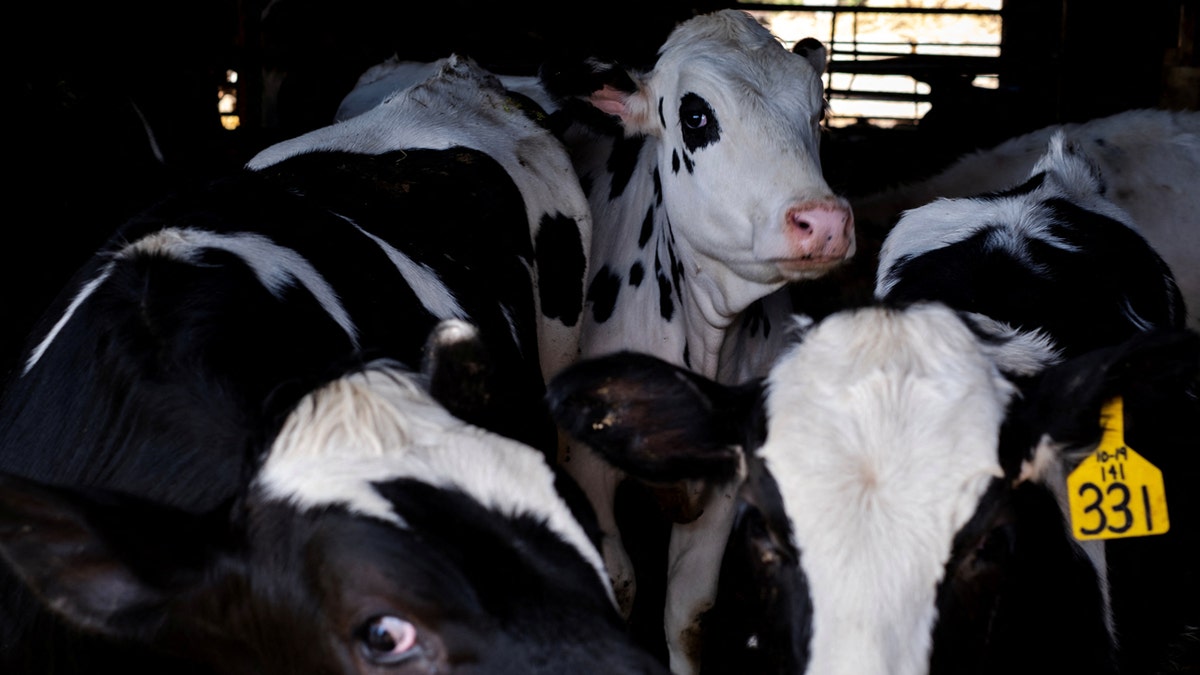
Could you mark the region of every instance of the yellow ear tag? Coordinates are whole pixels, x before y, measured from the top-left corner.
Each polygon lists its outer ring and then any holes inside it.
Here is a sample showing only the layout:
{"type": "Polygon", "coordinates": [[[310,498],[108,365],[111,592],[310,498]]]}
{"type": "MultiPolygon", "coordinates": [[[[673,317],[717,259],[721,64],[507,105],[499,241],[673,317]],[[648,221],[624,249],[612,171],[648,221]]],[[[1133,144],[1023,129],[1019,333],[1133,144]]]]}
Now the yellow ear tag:
{"type": "Polygon", "coordinates": [[[1101,410],[1100,423],[1104,431],[1097,449],[1067,477],[1068,498],[1074,536],[1080,540],[1106,539],[1163,534],[1169,530],[1169,523],[1163,478],[1160,470],[1125,444],[1123,426],[1123,400],[1119,396],[1106,403],[1101,410]]]}

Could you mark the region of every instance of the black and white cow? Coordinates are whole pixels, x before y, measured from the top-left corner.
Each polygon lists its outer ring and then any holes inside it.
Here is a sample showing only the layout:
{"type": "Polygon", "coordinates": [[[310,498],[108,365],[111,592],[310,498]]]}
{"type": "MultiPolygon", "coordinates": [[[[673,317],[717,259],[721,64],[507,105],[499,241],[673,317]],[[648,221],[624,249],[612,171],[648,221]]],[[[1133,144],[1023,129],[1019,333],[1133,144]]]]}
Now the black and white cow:
{"type": "Polygon", "coordinates": [[[1136,333],[1156,327],[1184,327],[1186,309],[1171,269],[1138,229],[1137,223],[1107,197],[1104,182],[1088,157],[1060,133],[1053,136],[1024,182],[999,192],[965,198],[943,198],[904,213],[882,244],[875,296],[893,301],[938,300],[961,310],[979,313],[1002,325],[998,329],[1037,333],[1048,339],[1046,348],[1060,356],[1072,356],[1120,342],[1136,333]]]}
{"type": "MultiPolygon", "coordinates": [[[[809,38],[793,53],[744,10],[725,10],[685,20],[668,36],[651,68],[643,71],[596,59],[578,63],[548,62],[542,66],[542,82],[571,121],[563,136],[591,202],[594,230],[581,351],[587,357],[628,349],[653,354],[702,374],[730,382],[764,372],[783,340],[784,327],[769,320],[790,314],[784,284],[818,277],[844,263],[855,248],[853,220],[846,201],[833,193],[823,178],[819,157],[820,124],[825,111],[821,78],[827,53],[820,43],[809,38]],[[761,304],[767,297],[777,309],[764,313],[761,304]]],[[[696,649],[689,636],[715,590],[720,551],[733,516],[731,496],[721,491],[688,495],[691,522],[674,524],[671,533],[665,625],[672,669],[678,673],[694,672],[696,649]]],[[[605,532],[605,556],[624,607],[631,610],[636,594],[635,575],[614,514],[614,495],[623,476],[586,448],[573,448],[563,463],[591,496],[605,532]]]]}
{"type": "Polygon", "coordinates": [[[781,357],[765,380],[727,386],[646,354],[624,353],[582,361],[561,373],[550,385],[551,402],[560,423],[628,471],[665,480],[705,477],[719,484],[746,469],[714,607],[702,621],[702,672],[884,675],[976,675],[1021,672],[1153,673],[1194,672],[1200,653],[1195,631],[1200,624],[1200,582],[1194,563],[1200,540],[1200,503],[1192,486],[1200,476],[1200,335],[1182,328],[1141,332],[1127,341],[1043,368],[1017,388],[1005,375],[1017,346],[944,304],[923,302],[908,306],[872,306],[840,311],[821,320],[781,357]],[[1099,542],[1075,540],[1067,513],[1066,477],[1102,439],[1101,404],[1119,395],[1124,401],[1125,442],[1162,470],[1171,525],[1165,534],[1099,542]]]}
{"type": "Polygon", "coordinates": [[[262,152],[243,172],[167,199],[127,223],[77,275],[31,338],[28,359],[0,402],[0,646],[0,671],[17,673],[266,673],[437,672],[555,673],[590,669],[626,673],[660,673],[662,664],[636,647],[622,622],[582,496],[552,465],[559,438],[545,407],[543,373],[574,349],[538,323],[569,328],[582,305],[588,211],[564,150],[528,109],[468,60],[450,57],[433,77],[367,114],[262,152]],[[543,336],[551,358],[538,359],[543,336]]]}
{"type": "Polygon", "coordinates": [[[853,205],[857,221],[869,228],[887,231],[903,213],[941,198],[960,198],[1005,190],[1024,181],[1045,152],[1051,138],[1058,132],[1089,156],[1097,168],[1106,197],[1129,214],[1139,230],[1171,268],[1188,306],[1189,328],[1200,330],[1200,215],[1200,191],[1194,188],[1200,181],[1200,111],[1137,109],[1080,123],[1055,125],[1005,141],[996,147],[967,154],[936,175],[914,183],[900,185],[854,199],[853,205]]]}

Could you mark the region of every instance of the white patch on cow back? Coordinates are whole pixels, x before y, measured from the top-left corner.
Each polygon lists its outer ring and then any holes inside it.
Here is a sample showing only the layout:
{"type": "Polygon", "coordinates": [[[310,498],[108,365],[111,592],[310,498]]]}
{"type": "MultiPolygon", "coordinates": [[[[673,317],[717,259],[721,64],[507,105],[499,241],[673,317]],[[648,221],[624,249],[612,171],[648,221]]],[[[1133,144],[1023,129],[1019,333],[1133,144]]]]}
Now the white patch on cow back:
{"type": "Polygon", "coordinates": [[[1014,387],[1002,378],[956,313],[940,305],[928,304],[901,311],[873,308],[831,316],[809,331],[803,342],[782,357],[769,376],[767,441],[759,451],[778,483],[794,532],[813,602],[813,631],[809,671],[820,673],[916,675],[926,672],[936,612],[936,593],[957,532],[970,518],[991,481],[1003,475],[997,453],[998,431],[1014,387]]]}
{"type": "MultiPolygon", "coordinates": [[[[307,290],[327,313],[343,330],[356,349],[358,345],[357,328],[332,287],[307,259],[292,249],[279,245],[262,235],[246,232],[224,234],[193,228],[167,227],[128,244],[111,255],[113,261],[142,256],[160,256],[194,264],[203,251],[214,249],[226,251],[239,257],[253,272],[260,283],[276,298],[282,298],[285,289],[297,282],[307,290]]],[[[108,262],[97,277],[86,284],[72,300],[64,314],[32,352],[26,364],[25,373],[29,372],[81,304],[111,275],[114,262],[108,262]]]]}
{"type": "Polygon", "coordinates": [[[77,310],[111,274],[112,268],[111,262],[103,266],[99,274],[84,285],[71,301],[63,314],[50,329],[46,335],[31,352],[26,362],[22,375],[27,375],[36,364],[66,324],[77,310]]]}
{"type": "Polygon", "coordinates": [[[470,318],[458,302],[453,293],[442,281],[433,270],[426,265],[417,262],[376,235],[364,229],[351,219],[339,214],[334,214],[348,222],[378,245],[408,284],[424,308],[439,320],[470,318]]]}
{"type": "Polygon", "coordinates": [[[290,414],[276,438],[255,483],[268,496],[309,510],[336,503],[354,512],[408,527],[404,519],[374,487],[375,483],[407,478],[469,495],[485,507],[509,517],[529,516],[538,520],[572,546],[593,568],[613,599],[601,556],[554,487],[555,478],[540,451],[461,421],[427,395],[413,374],[394,364],[378,362],[364,370],[334,381],[303,398],[290,414]]]}

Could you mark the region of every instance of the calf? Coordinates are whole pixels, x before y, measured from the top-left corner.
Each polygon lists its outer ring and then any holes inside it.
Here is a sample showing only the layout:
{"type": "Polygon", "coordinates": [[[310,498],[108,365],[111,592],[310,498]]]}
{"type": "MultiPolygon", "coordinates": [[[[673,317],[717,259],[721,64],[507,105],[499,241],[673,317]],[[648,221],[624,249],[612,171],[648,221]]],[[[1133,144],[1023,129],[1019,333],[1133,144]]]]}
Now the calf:
{"type": "Polygon", "coordinates": [[[859,224],[886,232],[906,210],[914,209],[940,198],[960,198],[1005,190],[1024,181],[1044,154],[1051,138],[1060,131],[1068,142],[1086,153],[1096,165],[1104,196],[1129,214],[1138,230],[1170,266],[1188,306],[1189,328],[1200,330],[1200,232],[1200,192],[1193,187],[1200,182],[1200,111],[1132,110],[1081,123],[1055,125],[1005,141],[993,148],[967,154],[933,177],[918,182],[897,186],[854,200],[854,208],[859,224]]]}
{"type": "MultiPolygon", "coordinates": [[[[834,195],[823,178],[818,155],[819,127],[825,111],[821,79],[825,63],[825,48],[809,38],[792,53],[750,15],[737,9],[698,16],[679,25],[662,45],[652,69],[641,71],[594,59],[581,63],[549,62],[542,67],[542,82],[570,123],[563,135],[592,206],[594,233],[580,352],[589,357],[625,349],[650,353],[722,381],[736,381],[765,370],[781,341],[783,326],[768,320],[791,311],[781,290],[787,282],[818,277],[842,264],[855,251],[853,220],[846,201],[834,195]],[[764,314],[763,298],[786,309],[764,314]]],[[[677,674],[695,671],[696,650],[691,637],[696,619],[712,599],[722,545],[733,515],[729,489],[700,495],[687,488],[679,519],[670,532],[666,626],[671,666],[677,674]]],[[[567,470],[583,484],[597,510],[605,533],[605,553],[623,608],[632,612],[636,588],[632,563],[623,547],[613,505],[621,474],[583,447],[576,447],[563,459],[567,470]]]]}
{"type": "Polygon", "coordinates": [[[940,199],[905,213],[883,242],[876,280],[876,297],[894,301],[937,300],[962,310],[979,313],[1013,330],[1036,332],[1049,339],[1048,348],[1068,357],[1120,342],[1138,332],[1156,327],[1183,327],[1187,310],[1170,268],[1140,232],[1131,217],[1106,197],[1103,182],[1089,158],[1060,134],[1054,134],[1042,156],[1023,183],[1002,191],[971,198],[940,199]]]}
{"type": "Polygon", "coordinates": [[[1194,554],[1200,541],[1200,504],[1189,486],[1199,477],[1200,335],[1179,328],[1150,331],[1063,362],[1024,371],[1014,355],[1031,347],[1020,337],[998,338],[988,325],[938,303],[868,307],[831,314],[805,333],[803,341],[780,357],[766,379],[728,387],[645,354],[623,353],[580,362],[550,383],[551,405],[560,423],[622,467],[665,480],[702,477],[720,484],[744,470],[735,524],[725,554],[716,604],[703,620],[703,671],[874,675],[1187,672],[1199,655],[1194,632],[1200,618],[1194,554]],[[1097,446],[1104,433],[1101,403],[1122,397],[1127,444],[1162,470],[1170,515],[1167,534],[1101,542],[1075,540],[1067,508],[1067,477],[1097,446]],[[1003,371],[1023,373],[1020,391],[1003,371]]]}
{"type": "MultiPolygon", "coordinates": [[[[74,629],[107,638],[111,653],[81,651],[88,643],[41,634],[36,649],[70,651],[4,659],[9,672],[112,672],[116,668],[178,673],[369,673],[388,668],[417,673],[554,673],[593,669],[617,673],[666,673],[656,659],[634,647],[615,608],[599,552],[557,491],[554,474],[539,451],[457,420],[427,393],[425,379],[401,365],[376,362],[341,377],[303,397],[282,424],[248,490],[233,505],[198,514],[113,492],[52,487],[0,473],[0,553],[44,605],[74,629]]],[[[477,360],[460,363],[453,352],[481,348],[458,340],[437,346],[439,367],[451,369],[450,382],[477,360]]],[[[190,472],[188,479],[203,482],[211,477],[190,472]]]]}
{"type": "Polygon", "coordinates": [[[558,438],[544,405],[544,378],[578,349],[569,340],[582,304],[588,211],[564,150],[530,111],[470,61],[452,57],[429,79],[362,116],[265,150],[242,172],[169,198],[127,223],[76,276],[31,338],[28,358],[0,401],[0,551],[4,556],[0,668],[5,672],[367,672],[392,665],[420,672],[559,672],[591,666],[616,672],[657,672],[661,669],[634,649],[616,610],[582,497],[550,468],[558,438]]]}

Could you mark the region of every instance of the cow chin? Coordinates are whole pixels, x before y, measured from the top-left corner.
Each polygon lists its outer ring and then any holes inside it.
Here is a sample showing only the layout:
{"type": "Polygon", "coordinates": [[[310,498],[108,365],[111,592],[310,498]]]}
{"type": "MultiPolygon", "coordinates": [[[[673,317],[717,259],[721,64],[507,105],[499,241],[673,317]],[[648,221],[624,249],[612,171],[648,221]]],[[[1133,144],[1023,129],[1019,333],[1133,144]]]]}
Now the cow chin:
{"type": "Polygon", "coordinates": [[[852,256],[852,252],[843,256],[823,257],[811,257],[787,259],[773,261],[781,276],[788,282],[808,280],[819,278],[846,264],[852,256]]]}

